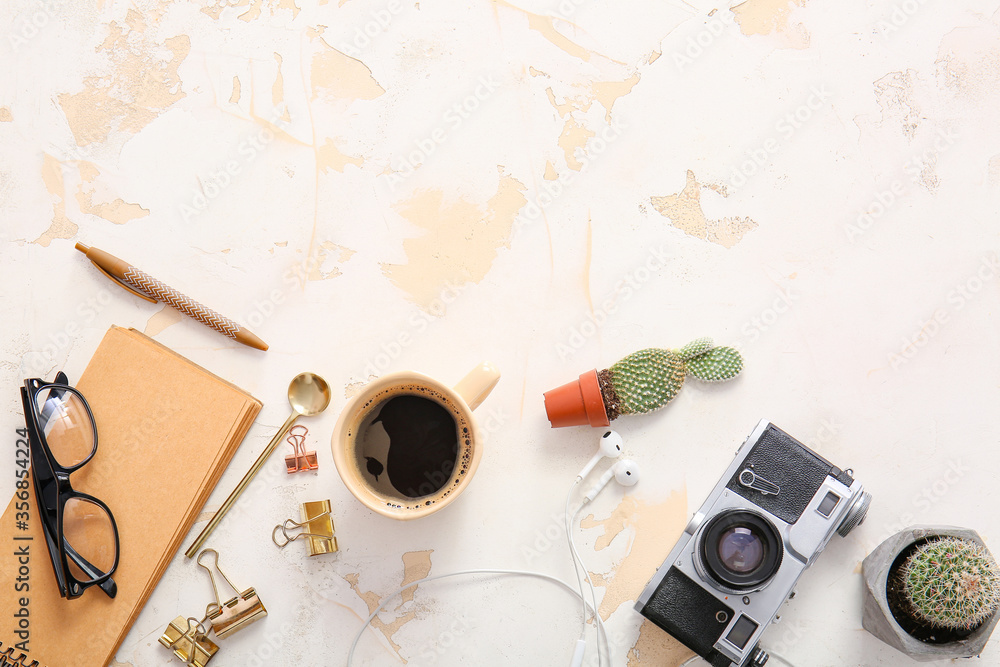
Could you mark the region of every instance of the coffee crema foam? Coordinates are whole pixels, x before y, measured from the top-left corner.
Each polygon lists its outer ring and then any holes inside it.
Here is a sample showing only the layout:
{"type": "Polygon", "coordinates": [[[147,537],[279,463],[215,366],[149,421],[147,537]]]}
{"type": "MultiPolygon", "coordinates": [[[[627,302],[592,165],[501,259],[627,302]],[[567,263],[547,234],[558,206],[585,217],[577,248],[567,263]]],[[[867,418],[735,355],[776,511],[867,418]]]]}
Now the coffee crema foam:
{"type": "Polygon", "coordinates": [[[348,452],[356,477],[367,490],[382,499],[387,507],[398,510],[417,510],[436,504],[459,490],[463,481],[469,473],[472,463],[472,443],[473,431],[468,419],[455,405],[454,401],[435,388],[411,382],[385,388],[369,398],[357,410],[346,430],[347,439],[351,444],[348,452]],[[387,402],[399,396],[415,396],[431,400],[446,409],[455,422],[458,448],[453,469],[448,480],[436,490],[427,495],[414,498],[400,496],[386,499],[386,493],[373,487],[369,479],[365,477],[366,466],[362,449],[365,442],[365,432],[387,402]]]}

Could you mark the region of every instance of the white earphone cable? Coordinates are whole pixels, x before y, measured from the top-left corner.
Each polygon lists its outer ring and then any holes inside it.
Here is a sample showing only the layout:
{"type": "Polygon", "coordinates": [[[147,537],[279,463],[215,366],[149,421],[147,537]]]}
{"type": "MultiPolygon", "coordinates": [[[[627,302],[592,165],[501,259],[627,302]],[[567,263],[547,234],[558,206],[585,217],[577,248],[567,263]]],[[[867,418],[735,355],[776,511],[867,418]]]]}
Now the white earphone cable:
{"type": "MultiPolygon", "coordinates": [[[[388,602],[405,591],[419,585],[441,579],[469,575],[506,575],[535,577],[557,584],[580,599],[582,614],[581,634],[576,646],[571,667],[577,667],[582,664],[586,645],[588,606],[580,574],[582,570],[590,590],[591,606],[595,621],[598,667],[603,667],[603,655],[601,649],[602,633],[607,656],[611,662],[611,648],[606,629],[598,608],[595,586],[591,577],[575,544],[573,526],[579,513],[604,487],[614,475],[622,485],[631,486],[636,483],[638,472],[633,461],[627,459],[619,462],[602,476],[601,480],[585,496],[585,500],[571,513],[570,508],[574,490],[601,457],[617,456],[621,449],[619,436],[619,443],[615,451],[599,452],[577,477],[567,494],[564,517],[564,528],[574,568],[577,590],[557,577],[540,572],[520,570],[498,569],[471,569],[426,577],[402,586],[383,598],[366,620],[355,636],[352,642],[347,659],[347,667],[351,667],[355,651],[365,631],[388,602]]],[[[696,654],[683,663],[680,667],[691,665],[702,658],[696,654]]],[[[795,665],[778,655],[770,654],[790,667],[795,665]]],[[[604,438],[614,434],[609,431],[604,438]]]]}
{"type": "MultiPolygon", "coordinates": [[[[569,544],[575,567],[578,562],[586,577],[590,590],[597,634],[598,667],[603,667],[601,648],[601,635],[603,630],[605,642],[607,646],[609,661],[611,660],[610,651],[610,645],[607,638],[607,633],[600,616],[596,599],[596,592],[590,575],[576,546],[571,528],[584,505],[581,505],[567,521],[567,533],[569,544]]],[[[577,579],[580,584],[580,590],[582,598],[582,585],[577,572],[577,579]]],[[[583,619],[586,625],[586,612],[583,619]]],[[[567,517],[569,507],[567,503],[567,517]]]]}
{"type": "MultiPolygon", "coordinates": [[[[581,639],[585,641],[587,621],[587,608],[584,596],[584,591],[580,573],[582,568],[589,584],[595,617],[595,626],[597,633],[597,641],[596,645],[598,657],[598,667],[603,667],[603,661],[601,651],[601,631],[604,627],[597,610],[596,594],[589,574],[575,545],[572,526],[576,517],[583,505],[574,512],[571,518],[570,507],[572,495],[577,485],[583,480],[578,476],[567,496],[565,508],[565,528],[567,540],[573,562],[576,580],[579,587],[579,594],[582,604],[583,613],[581,639]]],[[[607,642],[607,635],[605,630],[605,642],[607,642]]]]}
{"type": "MultiPolygon", "coordinates": [[[[573,544],[572,546],[570,519],[570,504],[573,491],[582,479],[578,477],[569,491],[566,498],[564,517],[564,530],[567,538],[567,542],[572,554],[573,544]]],[[[577,560],[573,557],[573,563],[576,581],[579,589],[579,596],[581,600],[583,617],[582,626],[581,637],[585,639],[586,633],[586,620],[587,614],[582,581],[580,577],[580,569],[577,560]]]]}
{"type": "MultiPolygon", "coordinates": [[[[379,604],[372,612],[354,638],[347,659],[347,667],[351,667],[356,648],[365,631],[371,624],[374,619],[387,603],[403,592],[415,586],[440,579],[461,576],[482,574],[501,575],[528,576],[547,580],[564,588],[572,594],[582,598],[586,609],[586,601],[572,586],[554,576],[538,572],[518,570],[494,569],[473,569],[426,577],[403,586],[383,598],[379,604]]],[[[600,623],[600,617],[595,608],[595,617],[600,623]]]]}

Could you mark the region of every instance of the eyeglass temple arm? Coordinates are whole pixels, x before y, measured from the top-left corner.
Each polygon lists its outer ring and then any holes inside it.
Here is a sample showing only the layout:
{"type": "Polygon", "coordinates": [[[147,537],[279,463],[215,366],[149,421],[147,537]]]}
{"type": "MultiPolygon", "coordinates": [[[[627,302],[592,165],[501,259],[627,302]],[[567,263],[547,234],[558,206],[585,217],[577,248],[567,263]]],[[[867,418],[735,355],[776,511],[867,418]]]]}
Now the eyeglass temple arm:
{"type": "MultiPolygon", "coordinates": [[[[80,569],[92,579],[96,579],[104,574],[80,555],[72,546],[64,541],[64,546],[66,553],[80,569]]],[[[106,581],[102,582],[99,586],[109,597],[114,598],[117,591],[117,586],[113,579],[109,577],[106,581]]]]}
{"type": "MultiPolygon", "coordinates": [[[[65,552],[76,565],[93,580],[104,574],[83,557],[69,544],[64,541],[65,552]]],[[[117,586],[113,579],[110,577],[98,585],[109,597],[114,598],[117,592],[117,586]]],[[[68,378],[63,372],[59,372],[55,379],[54,384],[68,385],[68,378]]],[[[22,397],[26,418],[30,407],[27,392],[22,389],[22,397]]],[[[50,528],[47,519],[42,518],[47,540],[50,528]]],[[[66,391],[54,388],[53,392],[60,398],[66,391]]],[[[54,511],[48,507],[49,503],[45,502],[45,511],[54,511]]]]}

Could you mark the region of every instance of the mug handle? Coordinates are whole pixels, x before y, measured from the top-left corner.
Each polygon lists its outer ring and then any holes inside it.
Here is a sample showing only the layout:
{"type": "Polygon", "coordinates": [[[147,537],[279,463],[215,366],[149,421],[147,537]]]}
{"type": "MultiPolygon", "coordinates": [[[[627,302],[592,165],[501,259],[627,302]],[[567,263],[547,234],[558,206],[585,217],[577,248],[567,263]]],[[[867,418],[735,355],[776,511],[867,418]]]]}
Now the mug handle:
{"type": "Polygon", "coordinates": [[[486,398],[498,382],[500,375],[499,371],[491,362],[483,362],[470,371],[470,372],[452,388],[465,402],[471,410],[475,410],[486,398]]]}

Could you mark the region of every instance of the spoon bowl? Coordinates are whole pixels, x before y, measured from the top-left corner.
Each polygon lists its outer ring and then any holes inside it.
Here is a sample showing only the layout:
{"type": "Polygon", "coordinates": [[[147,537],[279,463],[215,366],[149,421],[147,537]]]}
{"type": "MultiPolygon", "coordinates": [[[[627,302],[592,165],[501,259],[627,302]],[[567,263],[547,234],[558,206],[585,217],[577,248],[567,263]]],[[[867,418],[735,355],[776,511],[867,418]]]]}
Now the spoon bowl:
{"type": "Polygon", "coordinates": [[[314,416],[323,412],[330,404],[332,393],[328,384],[322,377],[310,372],[305,372],[296,376],[291,382],[288,389],[288,400],[294,412],[302,416],[314,416]]]}

